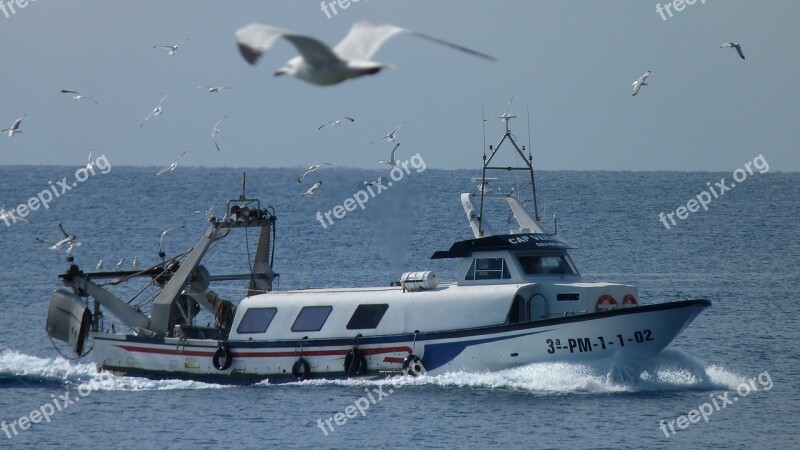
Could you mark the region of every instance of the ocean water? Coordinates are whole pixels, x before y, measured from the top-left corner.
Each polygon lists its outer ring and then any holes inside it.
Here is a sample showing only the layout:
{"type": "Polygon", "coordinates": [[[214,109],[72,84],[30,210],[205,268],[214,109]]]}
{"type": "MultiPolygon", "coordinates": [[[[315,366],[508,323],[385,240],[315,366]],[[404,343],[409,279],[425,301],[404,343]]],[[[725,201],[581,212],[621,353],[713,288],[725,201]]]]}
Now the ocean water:
{"type": "MultiPolygon", "coordinates": [[[[667,231],[657,214],[671,212],[729,173],[615,172],[542,172],[537,175],[542,216],[559,215],[559,235],[577,247],[571,255],[584,275],[598,279],[639,284],[641,303],[708,297],[713,303],[662,354],[650,359],[613,358],[589,364],[539,363],[494,373],[450,373],[435,377],[373,381],[323,381],[231,387],[188,381],[118,377],[97,372],[90,354],[77,362],[61,357],[43,330],[50,293],[59,287],[56,276],[67,268],[64,256],[34,239],[60,240],[59,222],[80,240],[75,263],[90,270],[101,257],[108,269],[124,256],[127,268],[135,255],[143,265],[157,262],[158,239],[165,228],[184,226],[165,238],[166,251],[172,255],[191,247],[206,228],[204,211],[215,202],[213,213],[222,214],[224,202],[241,194],[241,169],[181,168],[165,176],[152,177],[155,168],[114,167],[105,174],[98,173],[27,216],[29,224],[0,225],[0,421],[18,428],[0,431],[0,448],[412,448],[796,448],[800,407],[800,360],[796,295],[800,278],[800,174],[757,173],[667,231]],[[364,412],[324,432],[319,424],[354,405],[364,412]],[[20,418],[52,409],[48,420],[20,429],[20,418]],[[704,419],[689,413],[711,408],[704,419]]],[[[378,171],[332,168],[313,173],[302,187],[296,183],[297,169],[248,169],[246,194],[274,207],[278,218],[275,269],[280,274],[278,287],[386,285],[408,270],[435,270],[444,281],[455,277],[454,261],[428,259],[432,253],[471,236],[457,194],[472,189],[477,171],[426,170],[412,173],[326,229],[315,218],[354,194],[360,182],[387,175],[378,171]],[[305,199],[297,195],[319,178],[325,182],[316,195],[305,199]]],[[[48,181],[73,180],[75,167],[0,167],[0,202],[11,208],[49,188],[48,181]]],[[[241,238],[212,250],[207,259],[225,271],[247,267],[247,251],[241,238]]],[[[226,298],[240,299],[242,287],[232,284],[219,290],[226,298]]],[[[132,297],[136,288],[121,291],[132,297]]]]}

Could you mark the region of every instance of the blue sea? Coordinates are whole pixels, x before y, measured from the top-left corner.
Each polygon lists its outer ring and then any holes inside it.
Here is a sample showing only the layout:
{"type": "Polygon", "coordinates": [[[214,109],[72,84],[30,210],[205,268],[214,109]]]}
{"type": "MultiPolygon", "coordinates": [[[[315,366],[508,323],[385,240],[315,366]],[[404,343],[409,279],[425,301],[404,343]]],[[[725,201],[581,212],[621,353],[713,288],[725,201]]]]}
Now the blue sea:
{"type": "MultiPolygon", "coordinates": [[[[800,173],[756,173],[667,230],[657,216],[682,206],[729,173],[544,171],[537,174],[540,209],[550,232],[553,214],[557,214],[559,235],[577,248],[571,256],[584,275],[595,279],[638,284],[641,304],[704,297],[714,302],[662,354],[650,359],[613,358],[588,364],[538,363],[499,372],[461,373],[374,382],[313,380],[301,383],[228,386],[177,380],[156,381],[97,373],[91,354],[79,360],[64,359],[44,330],[50,293],[60,287],[56,276],[67,268],[64,255],[35,240],[60,240],[59,222],[83,244],[75,249],[75,263],[90,271],[101,258],[108,270],[123,256],[127,269],[135,255],[142,265],[156,263],[160,232],[176,226],[163,242],[169,255],[191,248],[207,227],[205,212],[213,203],[212,214],[223,215],[225,201],[240,196],[242,169],[184,167],[155,178],[156,168],[114,167],[73,186],[26,216],[30,223],[0,224],[0,422],[0,448],[594,448],[797,448],[800,407],[800,336],[796,298],[800,277],[800,173]],[[368,409],[325,431],[318,424],[361,404],[371,395],[368,409]]],[[[298,185],[299,168],[267,169],[247,169],[246,194],[274,208],[278,220],[274,270],[280,274],[276,288],[386,285],[406,271],[433,270],[444,280],[455,279],[455,261],[429,259],[434,251],[447,249],[453,241],[472,238],[457,194],[473,190],[476,171],[414,170],[359,208],[324,228],[316,218],[355,194],[363,180],[387,179],[387,172],[341,168],[323,168],[298,185]],[[302,198],[298,195],[319,179],[324,181],[316,195],[302,198]]],[[[71,183],[77,167],[0,166],[0,202],[13,209],[65,178],[71,183]]],[[[209,253],[208,260],[226,272],[248,267],[244,238],[232,237],[209,253]]],[[[226,299],[241,300],[243,288],[234,283],[219,290],[226,299]]],[[[122,288],[125,297],[135,296],[137,288],[122,288]]],[[[505,212],[495,223],[505,225],[505,212]]],[[[105,327],[114,321],[107,313],[105,327]]]]}

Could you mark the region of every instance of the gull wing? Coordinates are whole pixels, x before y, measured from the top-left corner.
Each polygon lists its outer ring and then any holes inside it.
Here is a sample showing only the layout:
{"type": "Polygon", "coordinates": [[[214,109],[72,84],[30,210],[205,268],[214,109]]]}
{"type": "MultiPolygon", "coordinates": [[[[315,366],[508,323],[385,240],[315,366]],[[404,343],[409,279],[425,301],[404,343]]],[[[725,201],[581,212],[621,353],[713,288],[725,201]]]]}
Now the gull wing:
{"type": "Polygon", "coordinates": [[[73,90],[65,89],[61,89],[62,94],[63,93],[67,93],[71,94],[82,95],[78,92],[73,90]]]}
{"type": "Polygon", "coordinates": [[[740,45],[735,46],[735,47],[739,55],[742,59],[745,59],[745,55],[744,55],[740,45]]]}
{"type": "Polygon", "coordinates": [[[252,23],[237,30],[235,34],[240,52],[246,61],[251,64],[255,64],[262,54],[271,48],[276,39],[292,33],[287,30],[259,23],[252,23]]]}

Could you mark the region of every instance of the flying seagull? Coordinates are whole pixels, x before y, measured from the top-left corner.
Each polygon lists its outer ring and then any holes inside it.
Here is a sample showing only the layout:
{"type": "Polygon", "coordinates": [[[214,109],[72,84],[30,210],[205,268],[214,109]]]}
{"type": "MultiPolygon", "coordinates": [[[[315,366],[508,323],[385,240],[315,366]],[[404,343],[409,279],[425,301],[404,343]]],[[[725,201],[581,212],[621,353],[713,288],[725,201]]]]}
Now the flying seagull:
{"type": "Polygon", "coordinates": [[[318,127],[318,130],[320,130],[327,125],[338,125],[344,121],[354,122],[354,119],[350,117],[346,116],[339,119],[331,121],[329,121],[323,124],[318,127]]]}
{"type": "Polygon", "coordinates": [[[639,92],[641,86],[647,85],[646,80],[650,75],[653,72],[650,70],[648,70],[637,80],[632,84],[633,86],[633,96],[636,96],[639,92]]]}
{"type": "Polygon", "coordinates": [[[310,196],[314,195],[316,190],[321,186],[322,182],[323,181],[318,181],[313,185],[306,191],[305,192],[300,194],[301,197],[310,196]]]}
{"type": "Polygon", "coordinates": [[[162,105],[165,100],[171,95],[171,92],[163,96],[156,107],[148,114],[140,125],[142,128],[146,122],[152,117],[156,117],[162,114],[163,109],[162,105]]]}
{"type": "Polygon", "coordinates": [[[175,170],[176,170],[178,161],[183,155],[187,153],[185,149],[170,165],[160,170],[156,173],[155,172],[154,176],[159,176],[167,172],[171,172],[175,170]]]}
{"type": "Polygon", "coordinates": [[[64,228],[62,224],[59,224],[59,228],[66,238],[54,243],[37,237],[36,240],[39,242],[44,243],[50,245],[50,250],[59,250],[66,245],[71,244],[76,240],[76,236],[72,234],[67,233],[64,228]]]}
{"type": "Polygon", "coordinates": [[[168,49],[168,55],[174,55],[177,51],[180,46],[189,40],[190,39],[186,39],[179,42],[174,45],[165,45],[153,46],[153,48],[157,48],[168,49]]]}
{"type": "Polygon", "coordinates": [[[232,89],[232,87],[220,86],[198,86],[197,89],[207,89],[209,93],[218,93],[224,91],[222,90],[232,89]]]}
{"type": "Polygon", "coordinates": [[[215,136],[221,132],[219,125],[222,121],[228,117],[228,115],[225,115],[224,117],[220,119],[216,122],[212,131],[211,136],[217,150],[220,151],[220,148],[217,141],[215,136]]]}
{"type": "Polygon", "coordinates": [[[273,75],[277,76],[288,74],[310,83],[318,85],[334,85],[351,78],[357,78],[364,75],[373,75],[390,66],[369,60],[376,53],[385,41],[398,34],[407,33],[486,59],[495,61],[493,57],[446,41],[393,25],[361,21],[353,24],[347,36],[332,49],[313,37],[294,33],[290,31],[258,23],[249,24],[236,31],[236,37],[241,54],[248,63],[255,64],[262,54],[271,48],[277,38],[285,38],[296,48],[300,55],[288,61],[285,66],[277,70],[273,75]]]}
{"type": "Polygon", "coordinates": [[[306,169],[300,174],[297,180],[298,183],[302,183],[306,175],[317,170],[323,165],[331,165],[331,164],[324,162],[317,162],[306,169]]]}
{"type": "Polygon", "coordinates": [[[398,165],[399,161],[397,161],[395,157],[398,149],[400,145],[399,141],[398,143],[396,143],[391,153],[390,160],[381,160],[377,162],[380,164],[386,164],[395,167],[398,165]]]}
{"type": "Polygon", "coordinates": [[[73,99],[75,102],[86,99],[90,100],[96,104],[98,103],[94,98],[84,95],[76,91],[67,89],[61,89],[62,94],[63,93],[70,94],[74,94],[73,99]]]}
{"type": "Polygon", "coordinates": [[[13,137],[15,134],[22,133],[22,130],[20,130],[20,126],[21,122],[25,117],[25,113],[24,115],[16,119],[10,127],[1,131],[0,132],[8,132],[8,137],[13,137]]]}
{"type": "Polygon", "coordinates": [[[741,46],[741,44],[739,43],[727,42],[729,43],[725,43],[719,48],[735,48],[737,51],[742,60],[746,59],[745,58],[745,54],[744,56],[741,46]]]}
{"type": "Polygon", "coordinates": [[[372,144],[380,141],[386,139],[390,142],[394,141],[396,138],[396,134],[399,129],[407,123],[407,121],[404,121],[403,123],[399,125],[393,130],[384,136],[380,138],[370,142],[370,144],[372,144]]]}
{"type": "Polygon", "coordinates": [[[185,228],[185,225],[181,225],[183,226],[170,228],[162,232],[159,242],[159,243],[158,253],[160,257],[164,252],[163,242],[166,235],[173,230],[185,228]]]}

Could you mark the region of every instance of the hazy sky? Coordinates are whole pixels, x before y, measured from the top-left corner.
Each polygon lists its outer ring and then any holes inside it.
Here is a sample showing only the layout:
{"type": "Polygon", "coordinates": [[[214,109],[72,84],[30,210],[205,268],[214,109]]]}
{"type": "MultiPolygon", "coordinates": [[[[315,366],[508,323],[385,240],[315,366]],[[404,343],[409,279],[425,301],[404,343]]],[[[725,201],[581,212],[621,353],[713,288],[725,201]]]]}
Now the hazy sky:
{"type": "MultiPolygon", "coordinates": [[[[431,169],[478,168],[482,146],[481,103],[487,116],[500,114],[513,95],[512,112],[521,116],[512,128],[523,144],[528,142],[525,109],[529,103],[535,165],[540,169],[730,171],[762,153],[773,171],[800,171],[798,79],[800,72],[800,2],[793,0],[763,1],[700,0],[663,21],[652,0],[596,1],[489,0],[483,1],[361,0],[328,19],[318,0],[248,1],[171,0],[167,1],[73,1],[29,0],[25,7],[1,13],[0,125],[4,128],[25,112],[22,135],[0,138],[0,164],[84,165],[89,147],[115,165],[164,166],[184,150],[189,150],[181,164],[197,166],[266,167],[304,166],[320,160],[343,166],[378,168],[377,159],[387,159],[391,144],[367,144],[403,122],[399,160],[420,152],[431,169]],[[331,87],[318,87],[290,77],[272,77],[272,72],[297,53],[288,42],[278,42],[254,68],[245,63],[235,47],[234,32],[246,23],[261,22],[312,35],[333,46],[346,34],[352,22],[365,19],[396,24],[494,55],[499,62],[487,62],[405,34],[391,39],[373,58],[396,68],[331,87]],[[654,72],[638,96],[631,97],[631,83],[649,68],[654,72]],[[162,115],[139,128],[141,121],[170,90],[162,115]],[[74,102],[59,89],[78,89],[101,103],[74,102]],[[214,123],[225,114],[231,115],[221,126],[219,153],[209,137],[214,123]],[[316,130],[321,123],[345,115],[355,117],[356,123],[316,130]],[[190,39],[173,57],[152,46],[190,39]],[[741,42],[747,59],[742,61],[733,49],[718,48],[726,41],[741,42]],[[195,86],[224,85],[235,88],[213,96],[195,86]]],[[[501,122],[486,123],[490,143],[500,136],[501,122]]]]}

